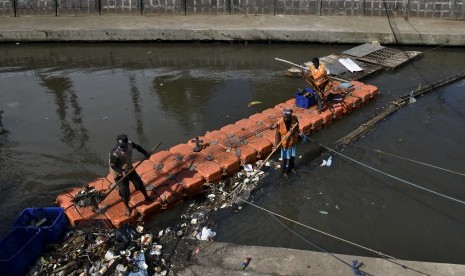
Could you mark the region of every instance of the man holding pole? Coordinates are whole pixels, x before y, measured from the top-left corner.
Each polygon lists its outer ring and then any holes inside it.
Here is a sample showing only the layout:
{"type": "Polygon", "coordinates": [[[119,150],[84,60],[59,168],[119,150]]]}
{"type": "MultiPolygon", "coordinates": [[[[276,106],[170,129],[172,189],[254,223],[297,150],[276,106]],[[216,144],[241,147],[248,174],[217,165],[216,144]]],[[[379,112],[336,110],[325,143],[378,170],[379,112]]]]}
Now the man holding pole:
{"type": "Polygon", "coordinates": [[[149,157],[149,153],[134,142],[128,140],[128,137],[124,134],[116,136],[117,143],[116,147],[112,149],[109,155],[109,162],[110,172],[118,186],[119,194],[123,201],[126,207],[125,215],[130,217],[131,211],[129,204],[130,194],[129,185],[129,181],[131,181],[136,189],[140,191],[144,196],[147,202],[153,202],[153,199],[149,197],[140,177],[132,168],[132,150],[133,148],[143,154],[147,158],[149,157]]]}
{"type": "Polygon", "coordinates": [[[285,108],[282,113],[283,113],[283,118],[278,121],[276,131],[276,142],[280,141],[277,147],[281,146],[281,154],[282,164],[281,162],[283,176],[287,178],[289,173],[291,172],[295,173],[294,166],[294,162],[296,154],[296,145],[298,141],[299,131],[299,127],[298,118],[292,114],[293,110],[289,108],[285,108]]]}

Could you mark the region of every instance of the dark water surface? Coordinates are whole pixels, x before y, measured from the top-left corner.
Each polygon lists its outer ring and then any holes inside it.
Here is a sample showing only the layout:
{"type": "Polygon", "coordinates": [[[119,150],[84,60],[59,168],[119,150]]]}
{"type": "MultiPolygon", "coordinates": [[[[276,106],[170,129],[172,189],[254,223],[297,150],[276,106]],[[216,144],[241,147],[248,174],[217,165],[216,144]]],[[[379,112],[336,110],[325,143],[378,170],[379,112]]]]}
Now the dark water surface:
{"type": "MultiPolygon", "coordinates": [[[[107,174],[107,156],[117,134],[127,133],[131,139],[148,149],[161,140],[164,149],[264,110],[292,97],[297,89],[306,86],[302,79],[283,77],[283,71],[286,66],[275,61],[274,56],[301,63],[314,57],[337,53],[352,47],[347,45],[170,44],[0,44],[0,110],[4,111],[1,122],[9,134],[0,136],[0,181],[1,201],[0,232],[5,234],[22,208],[51,206],[57,195],[67,188],[77,186],[107,174]],[[262,101],[259,105],[248,107],[250,101],[262,101]]],[[[309,143],[298,147],[299,174],[286,181],[279,178],[267,178],[264,186],[253,194],[255,203],[299,222],[393,256],[404,259],[465,264],[465,205],[417,189],[335,155],[331,167],[319,167],[315,158],[323,151],[317,145],[309,143]]],[[[371,132],[343,151],[345,155],[410,182],[465,201],[465,177],[383,155],[366,149],[372,148],[465,173],[465,80],[438,89],[384,120],[371,132]]],[[[389,102],[416,88],[465,70],[465,48],[441,48],[426,53],[423,58],[393,72],[383,72],[366,81],[379,87],[382,93],[377,100],[313,135],[314,140],[330,145],[370,118],[389,102]]],[[[245,206],[238,212],[213,215],[219,220],[217,240],[242,244],[285,247],[312,250],[318,250],[290,232],[269,215],[253,207],[245,206]]],[[[299,226],[283,222],[304,238],[331,252],[364,255],[368,253],[299,226]]],[[[163,216],[178,216],[175,209],[163,216]]],[[[425,52],[429,48],[415,48],[425,52]]]]}

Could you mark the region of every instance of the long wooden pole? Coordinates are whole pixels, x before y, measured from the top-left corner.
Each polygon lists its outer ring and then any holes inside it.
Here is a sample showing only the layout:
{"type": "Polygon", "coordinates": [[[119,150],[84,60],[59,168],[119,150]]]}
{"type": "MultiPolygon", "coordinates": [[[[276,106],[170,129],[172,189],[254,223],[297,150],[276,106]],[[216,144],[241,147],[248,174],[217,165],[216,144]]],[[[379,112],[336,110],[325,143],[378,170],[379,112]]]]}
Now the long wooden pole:
{"type": "MultiPolygon", "coordinates": [[[[250,181],[251,180],[257,175],[260,170],[266,163],[271,157],[279,148],[284,141],[291,135],[293,131],[298,124],[298,122],[295,124],[294,124],[290,130],[278,144],[276,147],[268,156],[263,162],[257,169],[255,173],[250,177],[250,181]]],[[[244,188],[246,184],[247,183],[244,183],[238,193],[240,193],[244,188]]]]}
{"type": "MultiPolygon", "coordinates": [[[[308,68],[294,63],[283,59],[277,58],[275,58],[275,60],[290,64],[303,70],[310,71],[310,69],[308,68]]],[[[338,80],[343,82],[347,82],[347,80],[346,80],[332,76],[329,76],[327,77],[333,79],[338,80]]]]}
{"type": "MultiPolygon", "coordinates": [[[[336,146],[344,146],[350,143],[360,137],[366,133],[371,129],[379,122],[391,114],[398,110],[409,102],[410,93],[391,102],[389,106],[379,114],[374,117],[361,125],[356,129],[340,139],[335,142],[336,146]]],[[[465,71],[462,72],[444,79],[438,81],[429,85],[417,89],[411,93],[414,97],[419,96],[434,89],[458,80],[465,78],[465,71]]]]}

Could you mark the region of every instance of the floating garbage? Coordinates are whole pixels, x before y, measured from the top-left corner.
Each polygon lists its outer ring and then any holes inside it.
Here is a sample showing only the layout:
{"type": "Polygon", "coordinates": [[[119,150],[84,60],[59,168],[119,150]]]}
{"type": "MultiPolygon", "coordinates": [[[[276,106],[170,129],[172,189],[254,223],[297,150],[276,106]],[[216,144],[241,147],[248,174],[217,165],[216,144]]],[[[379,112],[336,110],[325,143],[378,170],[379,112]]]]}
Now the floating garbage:
{"type": "Polygon", "coordinates": [[[248,107],[249,107],[256,105],[260,104],[263,102],[257,101],[253,101],[249,103],[248,102],[248,107]]]}
{"type": "Polygon", "coordinates": [[[250,164],[245,164],[244,166],[244,170],[247,172],[253,172],[253,166],[250,164]]]}
{"type": "Polygon", "coordinates": [[[328,213],[327,211],[321,210],[320,209],[319,213],[325,215],[329,214],[328,213]]]}
{"type": "Polygon", "coordinates": [[[410,92],[409,104],[412,104],[416,102],[416,100],[414,96],[413,95],[413,91],[410,92]]]}
{"type": "Polygon", "coordinates": [[[323,159],[323,160],[320,166],[324,167],[322,166],[330,167],[332,163],[332,156],[328,156],[330,157],[326,160],[323,159]]]}

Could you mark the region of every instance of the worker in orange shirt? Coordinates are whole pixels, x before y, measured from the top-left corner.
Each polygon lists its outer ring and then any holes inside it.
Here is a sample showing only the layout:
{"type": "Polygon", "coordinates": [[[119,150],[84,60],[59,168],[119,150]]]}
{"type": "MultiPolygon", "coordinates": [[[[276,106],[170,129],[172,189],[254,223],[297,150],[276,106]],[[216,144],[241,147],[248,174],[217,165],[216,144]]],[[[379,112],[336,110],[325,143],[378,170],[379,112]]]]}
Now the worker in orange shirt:
{"type": "Polygon", "coordinates": [[[303,75],[304,79],[312,86],[316,93],[317,102],[319,113],[325,108],[325,102],[327,99],[327,94],[329,79],[327,74],[325,64],[320,64],[319,59],[315,57],[311,60],[313,64],[309,67],[310,71],[310,74],[304,72],[303,75]]]}
{"type": "Polygon", "coordinates": [[[299,135],[299,125],[298,118],[292,114],[293,110],[289,108],[285,108],[282,113],[283,113],[283,118],[278,121],[276,131],[276,142],[282,141],[281,144],[281,157],[282,161],[281,166],[283,176],[287,178],[289,173],[291,172],[295,173],[294,166],[295,166],[294,162],[296,154],[296,145],[298,141],[299,135]]]}

